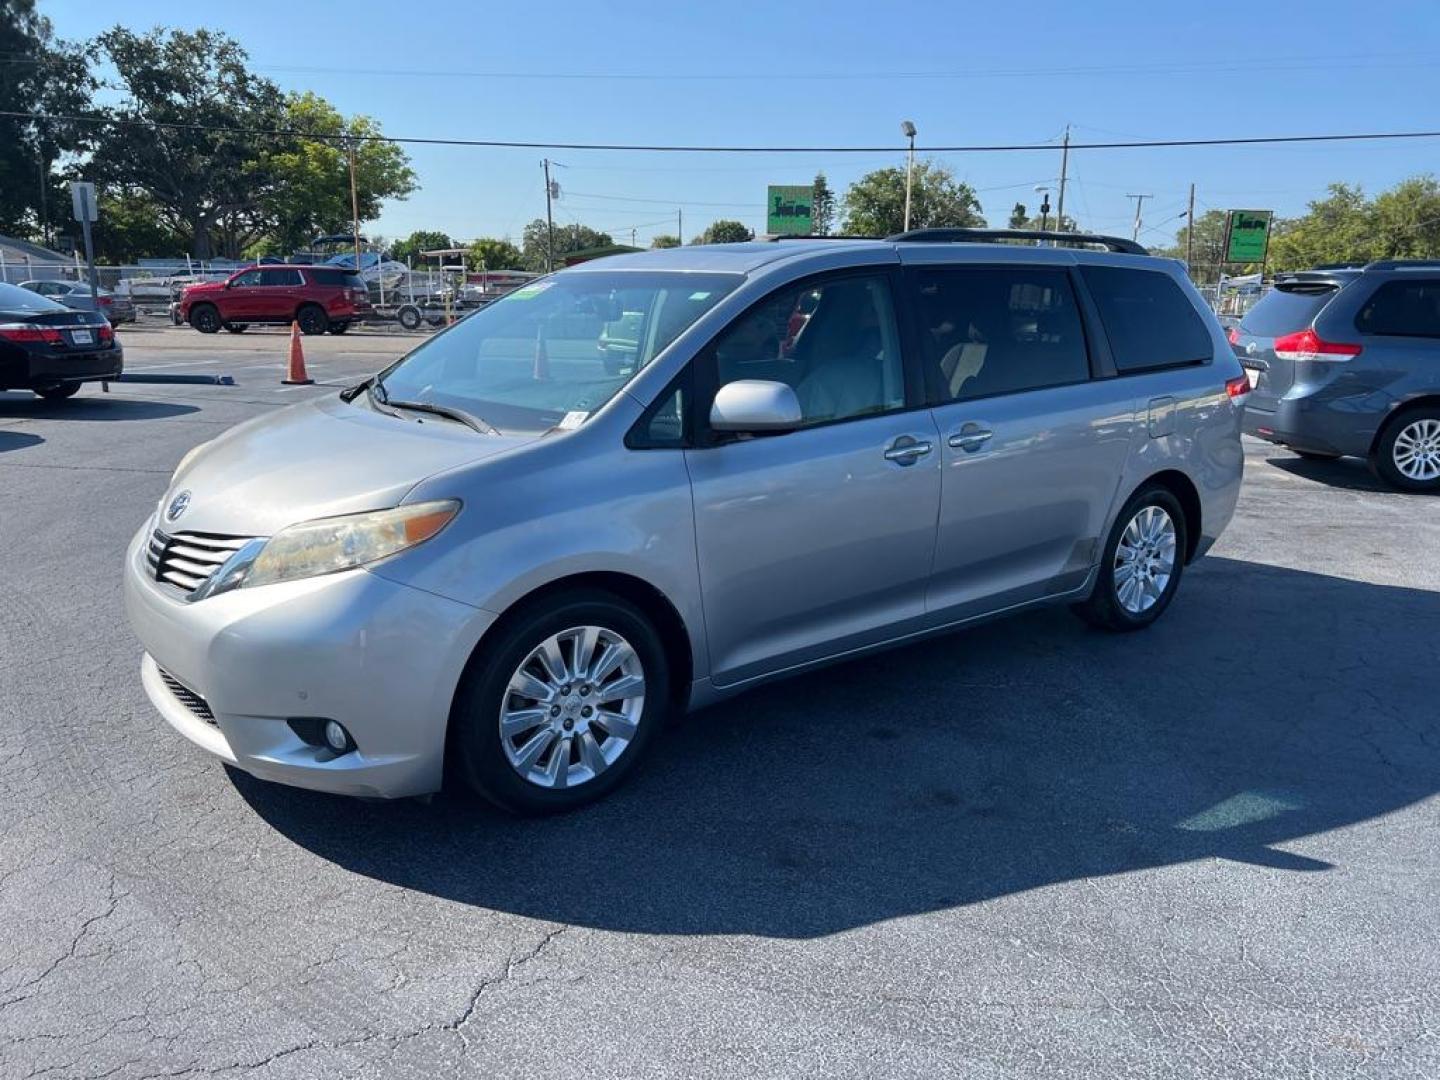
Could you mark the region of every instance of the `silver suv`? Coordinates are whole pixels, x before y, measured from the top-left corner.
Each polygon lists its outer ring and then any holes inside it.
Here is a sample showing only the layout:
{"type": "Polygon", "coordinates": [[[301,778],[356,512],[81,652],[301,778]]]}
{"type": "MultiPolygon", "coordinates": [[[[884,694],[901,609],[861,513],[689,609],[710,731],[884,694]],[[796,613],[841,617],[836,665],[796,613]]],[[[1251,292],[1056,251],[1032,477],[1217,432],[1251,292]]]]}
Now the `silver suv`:
{"type": "Polygon", "coordinates": [[[518,813],[561,811],[611,791],[637,765],[667,716],[797,671],[1042,604],[1069,603],[1089,622],[1117,631],[1143,628],[1166,610],[1187,563],[1208,550],[1232,516],[1242,476],[1241,415],[1249,385],[1218,324],[1178,266],[1118,239],[1001,234],[934,229],[878,241],[806,241],[691,247],[608,258],[544,278],[477,312],[361,385],[250,421],[190,453],[126,556],[128,613],[143,644],[142,681],[160,713],[187,738],[258,777],[339,793],[396,797],[436,791],[447,767],[487,797],[518,813]],[[621,323],[634,348],[602,350],[621,323]]]}

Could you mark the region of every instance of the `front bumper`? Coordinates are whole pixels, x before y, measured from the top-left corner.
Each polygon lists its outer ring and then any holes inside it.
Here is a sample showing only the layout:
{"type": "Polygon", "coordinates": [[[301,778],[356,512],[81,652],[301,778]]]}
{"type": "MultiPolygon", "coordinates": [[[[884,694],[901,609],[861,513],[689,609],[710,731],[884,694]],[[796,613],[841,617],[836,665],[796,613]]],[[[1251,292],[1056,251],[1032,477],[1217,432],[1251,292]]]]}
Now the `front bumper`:
{"type": "Polygon", "coordinates": [[[358,570],[226,593],[193,603],[149,578],[142,556],[147,530],[141,530],[126,553],[125,602],[132,626],[144,647],[142,682],[153,705],[178,732],[216,756],[260,778],[332,793],[384,797],[425,794],[441,787],[446,734],[453,694],[473,649],[494,619],[493,614],[358,570]],[[338,757],[301,739],[286,722],[289,718],[333,718],[346,726],[358,748],[338,757]],[[162,672],[203,702],[197,709],[168,686],[162,672]]]}

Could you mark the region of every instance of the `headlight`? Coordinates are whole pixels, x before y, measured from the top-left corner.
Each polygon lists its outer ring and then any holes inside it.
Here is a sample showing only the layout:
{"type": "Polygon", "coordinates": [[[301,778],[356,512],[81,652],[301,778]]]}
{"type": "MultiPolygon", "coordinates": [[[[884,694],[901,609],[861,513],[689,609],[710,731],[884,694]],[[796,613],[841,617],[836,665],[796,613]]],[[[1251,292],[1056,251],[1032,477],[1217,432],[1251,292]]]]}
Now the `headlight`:
{"type": "Polygon", "coordinates": [[[419,544],[439,533],[454,517],[460,508],[459,500],[441,500],[398,507],[393,509],[310,521],[288,527],[266,541],[255,541],[215,574],[208,588],[203,587],[191,596],[195,600],[221,592],[332,573],[365,565],[419,544]]]}

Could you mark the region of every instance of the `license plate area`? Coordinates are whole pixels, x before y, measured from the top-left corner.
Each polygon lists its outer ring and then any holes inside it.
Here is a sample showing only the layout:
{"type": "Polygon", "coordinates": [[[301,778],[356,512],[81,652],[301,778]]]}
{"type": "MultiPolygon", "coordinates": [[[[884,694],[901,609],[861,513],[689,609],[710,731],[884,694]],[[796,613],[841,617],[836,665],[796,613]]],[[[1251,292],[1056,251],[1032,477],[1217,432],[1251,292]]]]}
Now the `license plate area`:
{"type": "Polygon", "coordinates": [[[74,345],[89,345],[94,344],[95,339],[92,331],[88,329],[74,329],[69,332],[71,343],[74,345]]]}

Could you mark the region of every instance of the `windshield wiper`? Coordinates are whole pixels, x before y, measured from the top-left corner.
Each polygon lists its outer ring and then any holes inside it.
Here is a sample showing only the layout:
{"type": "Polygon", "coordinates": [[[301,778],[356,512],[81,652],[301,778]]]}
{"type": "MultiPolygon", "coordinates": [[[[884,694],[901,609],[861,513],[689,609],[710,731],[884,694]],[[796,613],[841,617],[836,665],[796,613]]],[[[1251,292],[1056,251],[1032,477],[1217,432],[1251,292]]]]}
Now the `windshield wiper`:
{"type": "Polygon", "coordinates": [[[463,410],[428,402],[395,400],[385,397],[380,400],[393,409],[405,409],[439,416],[460,422],[482,434],[499,435],[499,431],[481,418],[463,410]]]}

